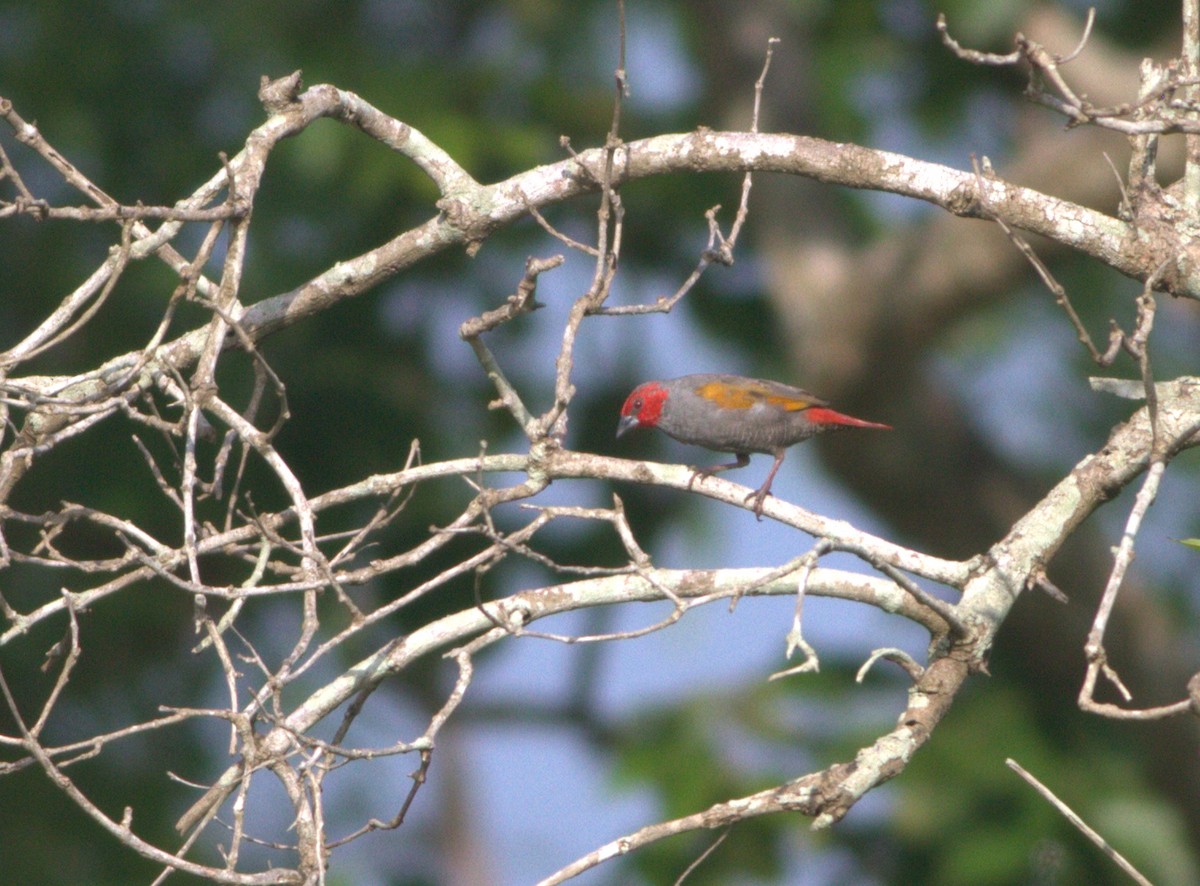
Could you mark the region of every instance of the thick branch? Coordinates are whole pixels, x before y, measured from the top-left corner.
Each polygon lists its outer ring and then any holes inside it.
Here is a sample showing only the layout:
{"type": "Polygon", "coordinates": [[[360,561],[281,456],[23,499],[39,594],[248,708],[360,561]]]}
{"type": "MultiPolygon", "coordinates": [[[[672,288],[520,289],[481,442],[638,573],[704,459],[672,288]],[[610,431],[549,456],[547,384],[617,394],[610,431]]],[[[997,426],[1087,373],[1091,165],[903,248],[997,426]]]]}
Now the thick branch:
{"type": "MultiPolygon", "coordinates": [[[[657,136],[618,148],[614,166],[617,186],[633,180],[671,173],[769,171],[803,176],[849,187],[880,190],[925,200],[958,215],[997,218],[1018,229],[1037,233],[1092,255],[1129,277],[1146,280],[1168,258],[1179,263],[1164,275],[1161,285],[1176,295],[1200,297],[1200,276],[1190,243],[1164,240],[1173,228],[1155,229],[1156,239],[1141,243],[1137,228],[1105,214],[995,179],[887,152],[802,136],[700,130],[694,133],[657,136]]],[[[454,189],[439,200],[440,215],[368,252],[338,264],[294,290],[248,305],[239,322],[252,342],[368,290],[418,262],[451,247],[476,243],[531,211],[596,190],[607,151],[599,147],[552,165],[538,167],[491,186],[479,186],[451,174],[454,189]]],[[[306,123],[323,116],[353,116],[354,96],[328,87],[315,87],[301,96],[291,117],[271,119],[274,139],[294,134],[306,123]]],[[[199,359],[207,340],[207,329],[197,329],[162,347],[138,384],[146,388],[163,368],[185,371],[199,359]]],[[[76,380],[81,395],[95,391],[95,379],[112,379],[136,366],[143,355],[131,353],[112,359],[94,373],[76,380]]],[[[14,382],[36,393],[59,387],[63,378],[27,377],[14,382]]],[[[417,134],[408,130],[407,142],[397,136],[397,149],[411,148],[417,134]]],[[[219,175],[205,190],[223,182],[219,175]]],[[[69,400],[72,388],[58,393],[69,400]]]]}

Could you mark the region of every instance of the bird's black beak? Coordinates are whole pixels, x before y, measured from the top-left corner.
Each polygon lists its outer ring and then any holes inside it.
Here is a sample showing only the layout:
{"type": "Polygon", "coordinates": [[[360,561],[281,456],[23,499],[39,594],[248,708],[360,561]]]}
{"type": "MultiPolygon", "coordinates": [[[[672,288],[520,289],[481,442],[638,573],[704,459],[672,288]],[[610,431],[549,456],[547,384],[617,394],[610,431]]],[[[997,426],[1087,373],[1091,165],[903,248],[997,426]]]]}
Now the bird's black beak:
{"type": "Polygon", "coordinates": [[[628,431],[638,425],[638,420],[635,415],[631,414],[622,417],[619,422],[615,437],[619,438],[628,431]]]}

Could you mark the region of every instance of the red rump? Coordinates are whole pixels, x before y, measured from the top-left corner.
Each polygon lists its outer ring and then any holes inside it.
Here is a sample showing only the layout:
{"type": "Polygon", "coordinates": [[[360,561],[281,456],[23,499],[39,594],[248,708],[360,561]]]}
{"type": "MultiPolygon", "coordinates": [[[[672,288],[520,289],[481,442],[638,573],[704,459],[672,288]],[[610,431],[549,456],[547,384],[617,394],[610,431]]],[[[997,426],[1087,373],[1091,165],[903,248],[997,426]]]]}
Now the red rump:
{"type": "Polygon", "coordinates": [[[811,407],[805,412],[809,420],[819,425],[838,425],[843,426],[892,430],[891,426],[885,424],[867,421],[849,416],[824,407],[811,407]]]}

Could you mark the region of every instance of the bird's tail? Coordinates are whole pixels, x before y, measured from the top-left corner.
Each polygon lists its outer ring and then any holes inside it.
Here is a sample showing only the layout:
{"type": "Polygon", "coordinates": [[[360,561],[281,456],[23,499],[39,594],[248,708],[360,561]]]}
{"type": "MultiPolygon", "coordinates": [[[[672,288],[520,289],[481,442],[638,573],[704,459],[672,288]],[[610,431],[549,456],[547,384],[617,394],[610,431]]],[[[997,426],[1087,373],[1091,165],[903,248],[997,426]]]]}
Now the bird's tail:
{"type": "Polygon", "coordinates": [[[816,424],[824,426],[842,426],[864,428],[892,430],[890,425],[867,421],[846,415],[825,407],[813,407],[805,411],[804,416],[816,424]]]}

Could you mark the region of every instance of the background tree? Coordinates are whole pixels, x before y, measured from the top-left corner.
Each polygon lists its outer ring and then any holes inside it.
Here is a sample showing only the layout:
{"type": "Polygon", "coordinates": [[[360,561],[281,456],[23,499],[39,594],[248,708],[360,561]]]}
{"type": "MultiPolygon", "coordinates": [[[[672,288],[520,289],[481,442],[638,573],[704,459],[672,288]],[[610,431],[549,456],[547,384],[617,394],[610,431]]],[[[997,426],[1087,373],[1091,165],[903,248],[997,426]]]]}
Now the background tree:
{"type": "Polygon", "coordinates": [[[130,836],[172,853],[185,843],[172,826],[202,794],[166,775],[234,788],[224,807],[193,805],[183,874],[245,882],[319,876],[321,847],[331,847],[329,876],[361,882],[528,882],[654,820],[680,832],[597,876],[671,882],[714,841],[691,827],[742,819],[690,875],[691,880],[999,882],[1117,877],[1116,868],[1002,764],[1010,756],[1044,779],[1158,883],[1196,880],[1196,768],[1191,717],[1116,724],[1077,709],[1085,640],[1146,464],[1170,466],[1140,530],[1104,647],[1139,709],[1185,701],[1194,659],[1192,571],[1189,456],[1196,406],[1188,383],[1196,292],[1188,245],[1192,190],[1156,188],[1184,174],[1167,132],[1191,132],[1193,61],[1139,75],[1140,56],[1178,56],[1178,21],[1111,3],[1077,58],[1056,67],[1085,31],[1069,7],[948,5],[949,33],[965,46],[1008,51],[1015,31],[1030,35],[1011,67],[976,66],[942,44],[932,10],[913,3],[749,4],[638,4],[628,11],[628,95],[612,115],[618,23],[612,4],[343,4],[230,11],[37,4],[0,11],[5,99],[5,395],[3,632],[4,870],[20,882],[151,880],[166,862],[130,836]],[[791,453],[762,525],[735,507],[762,473],[688,486],[690,471],[626,459],[655,453],[674,463],[697,452],[610,440],[619,402],[635,381],[708,368],[787,378],[898,429],[878,439],[838,439],[791,453]],[[1084,385],[1097,370],[1047,288],[1057,280],[1104,351],[1109,317],[1129,336],[1110,374],[1163,381],[1150,411],[1084,385]],[[824,667],[768,683],[792,623],[796,585],[808,581],[803,636],[824,667]],[[734,259],[731,269],[708,267],[669,315],[601,316],[678,292],[693,268],[734,259]],[[768,37],[778,36],[757,128],[831,140],[747,133],[768,37]],[[593,636],[666,625],[635,641],[567,645],[511,633],[593,636]],[[850,678],[878,647],[903,649],[909,670],[875,664],[860,687],[850,678]],[[1044,570],[1071,600],[1065,608],[1038,594],[1015,597],[1044,570]],[[745,170],[756,169],[743,238],[726,253],[738,213],[745,170]],[[779,807],[845,821],[815,838],[779,807]],[[822,592],[900,609],[917,624],[819,597],[822,592]],[[248,84],[301,67],[310,90],[282,77],[254,103],[248,84]],[[145,232],[166,219],[175,253],[148,250],[145,232]],[[597,759],[627,787],[619,802],[598,789],[597,759]],[[341,841],[399,812],[408,815],[398,831],[341,841]],[[1033,265],[996,222],[1035,234],[1033,265]],[[1036,91],[1056,113],[1020,97],[1031,60],[1036,91]],[[974,222],[870,191],[920,198],[974,222]],[[689,608],[704,593],[741,603],[689,608]],[[493,358],[512,392],[479,368],[493,358]],[[1132,483],[1094,522],[1076,523],[1132,483]],[[739,135],[689,134],[698,122],[739,135]],[[966,679],[986,659],[993,679],[966,679]]]}

